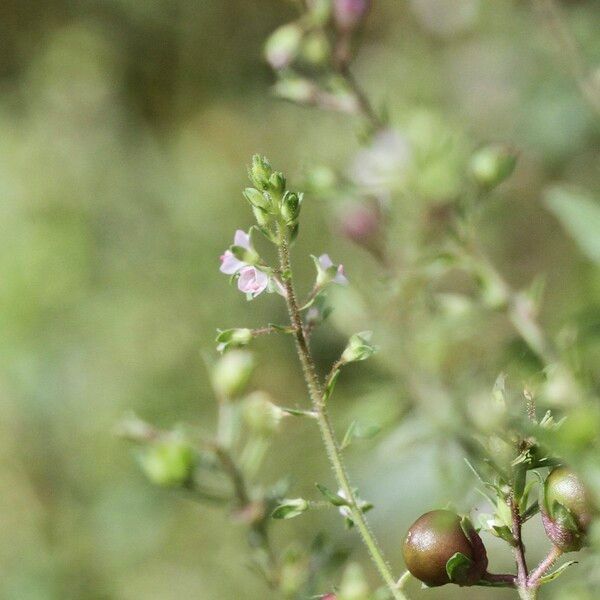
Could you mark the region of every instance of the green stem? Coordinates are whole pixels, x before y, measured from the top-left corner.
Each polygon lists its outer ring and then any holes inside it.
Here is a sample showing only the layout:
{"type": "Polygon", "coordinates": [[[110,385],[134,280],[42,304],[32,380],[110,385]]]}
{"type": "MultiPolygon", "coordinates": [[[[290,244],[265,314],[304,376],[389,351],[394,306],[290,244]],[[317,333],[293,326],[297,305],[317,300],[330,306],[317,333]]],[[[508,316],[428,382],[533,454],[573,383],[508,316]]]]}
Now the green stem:
{"type": "Polygon", "coordinates": [[[536,600],[538,595],[538,588],[518,588],[519,595],[522,600],[536,600]]]}
{"type": "Polygon", "coordinates": [[[396,587],[396,581],[361,509],[351,484],[342,459],[341,452],[325,403],[321,386],[314,361],[306,340],[292,279],[289,248],[284,226],[279,226],[280,243],[278,245],[280,268],[285,275],[284,284],[286,291],[286,299],[290,320],[293,327],[297,351],[309,393],[317,418],[320,431],[330,464],[338,484],[348,501],[352,519],[366,546],[376,567],[395,600],[406,600],[406,596],[396,587]]]}

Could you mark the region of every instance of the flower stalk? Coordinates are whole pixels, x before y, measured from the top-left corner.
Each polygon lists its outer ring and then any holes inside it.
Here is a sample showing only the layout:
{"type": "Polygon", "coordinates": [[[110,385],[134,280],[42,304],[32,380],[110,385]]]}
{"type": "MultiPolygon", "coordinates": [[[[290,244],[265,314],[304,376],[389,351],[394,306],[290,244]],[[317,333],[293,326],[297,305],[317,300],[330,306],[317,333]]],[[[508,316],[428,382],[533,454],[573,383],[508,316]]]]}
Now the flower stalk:
{"type": "Polygon", "coordinates": [[[398,588],[392,572],[372,532],[363,512],[359,507],[359,502],[351,485],[343,460],[340,447],[328,413],[321,384],[311,352],[306,339],[293,283],[289,246],[286,228],[280,224],[278,228],[279,239],[278,250],[280,272],[287,274],[283,282],[286,292],[285,296],[291,323],[293,328],[298,357],[302,367],[304,377],[317,419],[320,431],[330,464],[338,485],[348,502],[348,506],[354,523],[362,538],[376,567],[395,600],[406,600],[406,596],[398,588]]]}

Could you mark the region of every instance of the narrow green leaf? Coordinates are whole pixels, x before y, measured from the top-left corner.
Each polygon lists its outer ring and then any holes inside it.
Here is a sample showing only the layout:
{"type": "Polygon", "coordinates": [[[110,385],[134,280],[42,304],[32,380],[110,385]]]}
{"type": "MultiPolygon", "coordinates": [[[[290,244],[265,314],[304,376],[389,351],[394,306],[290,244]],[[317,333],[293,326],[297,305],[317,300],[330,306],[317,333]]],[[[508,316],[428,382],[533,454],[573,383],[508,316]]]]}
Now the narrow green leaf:
{"type": "Polygon", "coordinates": [[[564,571],[569,567],[573,565],[578,563],[578,561],[569,561],[556,569],[552,572],[540,578],[540,583],[545,584],[550,582],[556,579],[561,576],[564,571]]]}
{"type": "Polygon", "coordinates": [[[547,192],[545,196],[545,204],[553,213],[576,242],[584,254],[596,263],[600,263],[600,204],[582,192],[559,187],[555,187],[547,192]]]}
{"type": "Polygon", "coordinates": [[[348,501],[337,494],[332,492],[325,486],[321,484],[317,483],[316,486],[317,488],[329,502],[335,506],[339,507],[344,506],[349,506],[348,501]]]}
{"type": "Polygon", "coordinates": [[[282,407],[281,408],[282,411],[290,415],[298,417],[306,417],[314,419],[316,418],[316,414],[312,411],[308,410],[297,409],[282,407]]]}

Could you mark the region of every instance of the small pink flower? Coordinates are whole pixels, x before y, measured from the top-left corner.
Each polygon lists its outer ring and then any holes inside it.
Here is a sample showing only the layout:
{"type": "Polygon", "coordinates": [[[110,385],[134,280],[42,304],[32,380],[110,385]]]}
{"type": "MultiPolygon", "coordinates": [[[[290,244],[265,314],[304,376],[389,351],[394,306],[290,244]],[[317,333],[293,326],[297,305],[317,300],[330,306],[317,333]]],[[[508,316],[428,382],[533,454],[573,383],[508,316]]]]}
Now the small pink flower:
{"type": "MultiPolygon", "coordinates": [[[[221,263],[220,271],[225,274],[232,275],[240,271],[243,267],[249,264],[238,259],[231,251],[228,250],[220,257],[221,263]]],[[[252,248],[249,234],[241,230],[236,230],[234,237],[234,245],[241,247],[252,252],[252,248]]]]}
{"type": "Polygon", "coordinates": [[[269,282],[269,278],[267,274],[253,266],[243,266],[239,273],[238,284],[238,289],[242,292],[249,295],[254,298],[261,294],[267,287],[269,282]]]}
{"type": "MultiPolygon", "coordinates": [[[[348,285],[348,280],[345,274],[344,268],[342,264],[337,266],[337,271],[331,280],[334,283],[341,285],[348,285]]],[[[328,254],[322,254],[318,259],[320,265],[324,272],[325,271],[335,266],[328,254]]]]}

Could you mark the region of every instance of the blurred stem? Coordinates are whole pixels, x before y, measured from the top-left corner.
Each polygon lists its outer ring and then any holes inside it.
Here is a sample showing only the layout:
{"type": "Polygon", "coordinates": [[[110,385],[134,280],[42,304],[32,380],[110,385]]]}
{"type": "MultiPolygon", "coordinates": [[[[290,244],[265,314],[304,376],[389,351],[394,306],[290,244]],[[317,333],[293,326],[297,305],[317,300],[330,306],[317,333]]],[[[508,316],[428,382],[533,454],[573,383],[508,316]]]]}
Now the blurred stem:
{"type": "Polygon", "coordinates": [[[284,280],[286,299],[290,320],[295,332],[296,347],[306,383],[317,419],[329,461],[338,484],[348,501],[352,519],[366,546],[376,567],[395,600],[406,600],[406,596],[396,587],[396,581],[361,509],[345,468],[340,449],[326,406],[321,385],[314,361],[306,340],[293,283],[287,233],[285,225],[278,224],[279,243],[278,250],[281,273],[287,274],[284,280]]]}
{"type": "Polygon", "coordinates": [[[558,49],[580,91],[582,96],[596,113],[600,116],[600,90],[592,78],[575,38],[565,21],[564,16],[560,8],[554,0],[533,0],[547,26],[554,36],[558,49]]]}
{"type": "Polygon", "coordinates": [[[349,65],[345,63],[339,66],[339,72],[354,95],[361,112],[375,130],[382,129],[384,125],[383,121],[378,115],[366,94],[350,69],[349,65]]]}

